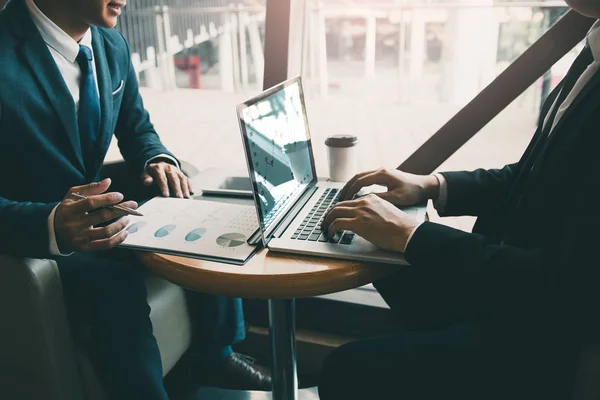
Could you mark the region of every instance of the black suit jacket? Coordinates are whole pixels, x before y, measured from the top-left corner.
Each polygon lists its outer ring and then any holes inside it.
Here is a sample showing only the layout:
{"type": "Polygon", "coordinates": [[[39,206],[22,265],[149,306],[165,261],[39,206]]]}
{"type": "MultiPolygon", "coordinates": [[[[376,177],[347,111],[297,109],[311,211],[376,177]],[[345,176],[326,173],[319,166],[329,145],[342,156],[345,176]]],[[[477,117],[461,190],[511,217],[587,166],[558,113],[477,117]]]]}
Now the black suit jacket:
{"type": "MultiPolygon", "coordinates": [[[[481,319],[502,320],[518,318],[522,321],[558,321],[557,326],[576,335],[597,335],[600,318],[597,313],[600,296],[600,262],[598,256],[600,245],[600,215],[597,204],[600,196],[600,74],[596,74],[576,99],[548,139],[540,138],[545,141],[535,159],[535,169],[530,171],[532,144],[519,162],[498,170],[478,170],[470,172],[449,172],[443,174],[447,181],[449,195],[443,216],[469,215],[478,217],[473,233],[467,233],[434,223],[425,223],[416,231],[407,248],[406,257],[414,268],[435,269],[450,269],[470,283],[474,303],[478,304],[481,319]]],[[[560,85],[546,102],[540,121],[544,121],[559,90],[560,85]]],[[[542,132],[538,129],[534,142],[542,132]]]]}
{"type": "Polygon", "coordinates": [[[101,124],[92,163],[84,162],[73,99],[46,45],[33,22],[24,0],[12,0],[0,14],[0,157],[3,167],[0,183],[0,253],[37,257],[50,257],[47,220],[50,213],[71,187],[88,183],[96,180],[114,132],[124,159],[141,175],[145,161],[159,154],[168,154],[150,121],[139,94],[137,80],[131,63],[128,45],[120,33],[113,29],[92,28],[92,42],[97,70],[101,109],[101,124]],[[85,169],[91,163],[91,169],[85,169]]]}

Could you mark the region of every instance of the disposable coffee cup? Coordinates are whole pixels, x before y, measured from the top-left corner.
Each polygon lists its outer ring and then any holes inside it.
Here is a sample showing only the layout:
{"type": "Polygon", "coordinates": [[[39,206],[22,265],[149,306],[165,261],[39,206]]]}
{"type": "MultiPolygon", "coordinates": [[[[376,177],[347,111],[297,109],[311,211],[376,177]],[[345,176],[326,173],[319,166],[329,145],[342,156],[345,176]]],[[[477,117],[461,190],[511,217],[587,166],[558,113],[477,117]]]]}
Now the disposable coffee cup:
{"type": "Polygon", "coordinates": [[[358,138],[350,135],[335,135],[327,138],[325,144],[328,150],[329,175],[331,181],[338,182],[346,182],[352,178],[357,172],[357,152],[358,138]]]}

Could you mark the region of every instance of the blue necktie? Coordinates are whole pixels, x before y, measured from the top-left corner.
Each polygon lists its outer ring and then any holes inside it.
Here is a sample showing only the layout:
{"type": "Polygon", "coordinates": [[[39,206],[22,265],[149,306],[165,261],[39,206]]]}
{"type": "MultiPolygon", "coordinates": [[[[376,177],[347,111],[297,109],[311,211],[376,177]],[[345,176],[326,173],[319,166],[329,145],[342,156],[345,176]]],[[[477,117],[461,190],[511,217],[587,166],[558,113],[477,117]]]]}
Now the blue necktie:
{"type": "Polygon", "coordinates": [[[77,60],[81,70],[80,91],[78,118],[78,122],[79,132],[82,148],[84,162],[87,174],[94,173],[93,168],[95,161],[94,149],[98,134],[101,114],[100,107],[100,103],[92,66],[92,52],[88,46],[80,45],[80,49],[77,60]]]}

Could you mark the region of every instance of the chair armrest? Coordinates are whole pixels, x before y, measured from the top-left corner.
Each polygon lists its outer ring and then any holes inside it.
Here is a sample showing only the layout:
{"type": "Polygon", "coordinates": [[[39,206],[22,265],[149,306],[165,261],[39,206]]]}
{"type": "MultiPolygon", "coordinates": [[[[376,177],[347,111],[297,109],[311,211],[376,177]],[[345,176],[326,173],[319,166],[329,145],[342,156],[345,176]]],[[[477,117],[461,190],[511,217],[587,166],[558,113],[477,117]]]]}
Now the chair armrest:
{"type": "Polygon", "coordinates": [[[46,260],[16,258],[0,255],[0,357],[0,398],[13,399],[30,399],[75,400],[83,397],[73,341],[66,314],[58,269],[54,261],[46,260]]]}

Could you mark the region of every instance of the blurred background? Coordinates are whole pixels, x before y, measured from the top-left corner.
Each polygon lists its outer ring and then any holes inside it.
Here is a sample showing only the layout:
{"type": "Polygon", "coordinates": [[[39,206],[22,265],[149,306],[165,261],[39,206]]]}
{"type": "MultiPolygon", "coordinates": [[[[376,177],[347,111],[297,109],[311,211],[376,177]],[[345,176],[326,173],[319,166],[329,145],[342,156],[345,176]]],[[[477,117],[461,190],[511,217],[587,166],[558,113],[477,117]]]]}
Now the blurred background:
{"type": "MultiPolygon", "coordinates": [[[[289,76],[301,75],[304,81],[309,121],[319,176],[326,177],[328,172],[324,139],[331,134],[353,134],[360,139],[360,169],[395,168],[545,32],[567,9],[564,1],[418,0],[294,0],[289,37],[289,76]]],[[[246,170],[235,110],[236,105],[261,92],[264,67],[265,14],[268,3],[264,0],[249,0],[233,3],[229,0],[129,0],[117,27],[129,41],[144,100],[159,133],[170,150],[202,169],[212,167],[246,170]]],[[[542,101],[564,75],[580,48],[575,48],[442,166],[439,170],[499,167],[518,160],[533,133],[542,101]]],[[[121,158],[114,142],[107,159],[121,158]]],[[[467,229],[472,221],[467,219],[454,225],[467,229]]]]}
{"type": "MultiPolygon", "coordinates": [[[[320,173],[325,176],[327,172],[323,139],[330,134],[341,133],[357,135],[361,141],[361,168],[396,167],[548,29],[567,10],[563,1],[422,0],[418,1],[376,0],[365,1],[329,0],[318,2],[298,0],[293,7],[289,62],[291,75],[302,75],[307,96],[309,118],[320,173]]],[[[134,63],[148,108],[164,140],[174,152],[199,166],[230,166],[243,169],[244,164],[235,115],[235,105],[261,91],[262,85],[266,1],[256,0],[232,3],[227,0],[129,0],[118,27],[130,43],[134,63]],[[224,145],[233,157],[222,157],[224,145]]],[[[447,163],[446,168],[463,168],[500,166],[517,158],[532,134],[541,101],[565,73],[578,50],[574,50],[473,140],[475,146],[466,146],[447,163]]]]}

